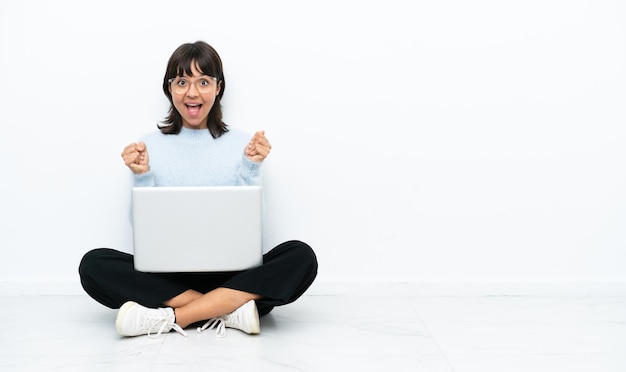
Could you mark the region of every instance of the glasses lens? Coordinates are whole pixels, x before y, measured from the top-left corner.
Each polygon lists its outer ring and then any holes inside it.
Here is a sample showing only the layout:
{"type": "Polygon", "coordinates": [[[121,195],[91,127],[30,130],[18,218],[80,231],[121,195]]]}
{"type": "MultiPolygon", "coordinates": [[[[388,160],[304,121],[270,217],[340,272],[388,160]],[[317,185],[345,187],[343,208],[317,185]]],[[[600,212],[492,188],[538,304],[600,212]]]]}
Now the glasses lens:
{"type": "Polygon", "coordinates": [[[212,86],[215,82],[215,78],[200,78],[194,81],[185,78],[179,77],[171,80],[171,86],[175,93],[179,94],[183,94],[187,92],[193,83],[199,93],[208,93],[212,90],[212,86]]]}

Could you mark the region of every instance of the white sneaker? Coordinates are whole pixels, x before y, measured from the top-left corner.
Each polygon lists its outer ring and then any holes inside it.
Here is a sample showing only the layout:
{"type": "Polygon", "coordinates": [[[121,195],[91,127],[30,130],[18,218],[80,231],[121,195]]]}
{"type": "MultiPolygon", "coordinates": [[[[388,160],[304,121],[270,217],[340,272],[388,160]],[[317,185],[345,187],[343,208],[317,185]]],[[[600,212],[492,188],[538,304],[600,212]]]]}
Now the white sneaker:
{"type": "Polygon", "coordinates": [[[168,332],[173,329],[187,337],[187,335],[182,328],[175,323],[175,315],[172,308],[147,308],[132,301],[128,301],[119,309],[115,324],[117,332],[123,336],[135,336],[147,334],[150,338],[154,332],[158,336],[164,332],[168,332]]]}
{"type": "Polygon", "coordinates": [[[226,315],[210,319],[201,327],[197,328],[198,334],[208,330],[216,329],[216,336],[221,337],[226,337],[226,332],[225,327],[229,328],[238,329],[249,334],[260,334],[260,322],[255,300],[251,300],[234,311],[226,315]]]}

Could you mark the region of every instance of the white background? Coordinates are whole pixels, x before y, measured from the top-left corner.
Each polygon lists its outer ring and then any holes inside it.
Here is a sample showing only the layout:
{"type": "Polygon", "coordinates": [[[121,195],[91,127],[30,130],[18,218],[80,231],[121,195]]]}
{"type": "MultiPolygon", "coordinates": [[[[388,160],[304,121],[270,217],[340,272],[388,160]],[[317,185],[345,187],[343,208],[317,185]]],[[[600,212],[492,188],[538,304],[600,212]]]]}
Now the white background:
{"type": "Polygon", "coordinates": [[[626,7],[619,0],[443,1],[113,1],[99,2],[79,1],[7,0],[0,2],[0,153],[2,177],[0,184],[0,284],[35,283],[42,291],[62,283],[79,292],[77,266],[83,254],[96,246],[131,250],[128,211],[130,176],[119,155],[123,147],[145,132],[156,130],[156,123],[165,117],[168,106],[160,85],[169,54],[182,43],[205,40],[221,54],[226,72],[225,122],[248,133],[264,128],[274,147],[263,168],[267,215],[265,237],[268,247],[288,239],[303,239],[316,250],[320,264],[318,281],[435,283],[496,282],[600,282],[608,285],[626,281],[626,171],[626,136],[624,104],[626,96],[626,7]]]}

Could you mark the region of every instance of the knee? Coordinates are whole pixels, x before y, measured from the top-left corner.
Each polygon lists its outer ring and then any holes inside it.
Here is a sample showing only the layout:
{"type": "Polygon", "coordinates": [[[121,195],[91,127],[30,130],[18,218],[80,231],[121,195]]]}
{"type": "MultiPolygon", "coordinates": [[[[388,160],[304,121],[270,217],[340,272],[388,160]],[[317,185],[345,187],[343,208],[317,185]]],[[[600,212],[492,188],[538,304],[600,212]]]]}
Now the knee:
{"type": "Polygon", "coordinates": [[[96,262],[99,260],[100,254],[100,249],[94,249],[84,254],[79,264],[79,269],[78,267],[80,277],[83,278],[89,274],[93,269],[94,266],[97,266],[96,262]]]}
{"type": "Polygon", "coordinates": [[[102,267],[102,263],[112,250],[107,248],[98,248],[90,251],[85,254],[82,258],[79,265],[79,273],[80,277],[84,279],[84,278],[92,275],[94,271],[95,271],[102,267]]]}
{"type": "Polygon", "coordinates": [[[300,250],[304,260],[313,263],[317,266],[317,257],[315,253],[311,247],[307,244],[303,242],[299,241],[300,245],[300,250]]]}
{"type": "Polygon", "coordinates": [[[313,249],[308,244],[298,240],[293,240],[285,243],[285,244],[289,244],[297,258],[297,262],[299,262],[303,267],[307,267],[311,273],[317,273],[318,266],[318,262],[317,257],[313,249]]]}

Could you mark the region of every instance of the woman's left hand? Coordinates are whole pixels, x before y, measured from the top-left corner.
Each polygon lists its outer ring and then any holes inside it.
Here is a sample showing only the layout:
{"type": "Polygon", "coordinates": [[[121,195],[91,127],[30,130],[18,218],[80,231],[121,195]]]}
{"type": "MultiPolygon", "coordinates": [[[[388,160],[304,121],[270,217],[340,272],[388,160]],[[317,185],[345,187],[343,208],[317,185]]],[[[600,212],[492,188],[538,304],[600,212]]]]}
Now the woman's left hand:
{"type": "Polygon", "coordinates": [[[261,162],[268,156],[271,149],[271,145],[268,140],[265,136],[265,131],[257,131],[254,135],[245,149],[245,156],[252,161],[257,162],[261,162]]]}

